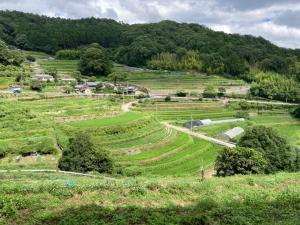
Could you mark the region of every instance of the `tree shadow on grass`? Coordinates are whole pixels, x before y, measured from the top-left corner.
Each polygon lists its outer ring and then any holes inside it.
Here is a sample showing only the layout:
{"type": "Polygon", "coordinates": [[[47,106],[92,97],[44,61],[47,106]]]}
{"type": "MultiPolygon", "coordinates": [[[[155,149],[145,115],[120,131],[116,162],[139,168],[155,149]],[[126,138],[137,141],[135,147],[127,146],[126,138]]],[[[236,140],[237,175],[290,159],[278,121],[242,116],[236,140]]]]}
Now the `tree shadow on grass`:
{"type": "Polygon", "coordinates": [[[163,225],[168,224],[185,224],[206,225],[211,224],[206,216],[202,213],[193,212],[193,210],[179,207],[169,208],[164,209],[160,208],[151,208],[129,207],[122,207],[114,209],[111,209],[100,206],[92,205],[87,206],[73,209],[69,209],[60,213],[60,215],[51,215],[47,217],[40,220],[37,224],[64,224],[62,225],[81,224],[91,225],[98,224],[125,225],[130,224],[159,224],[163,225]]]}
{"type": "Polygon", "coordinates": [[[218,203],[214,200],[210,198],[203,199],[196,205],[186,207],[172,206],[164,208],[152,208],[133,206],[125,206],[112,209],[101,206],[93,205],[89,205],[77,208],[68,209],[59,213],[40,216],[36,224],[50,225],[54,224],[69,225],[82,224],[86,225],[105,224],[117,225],[138,224],[154,224],[163,225],[167,224],[196,225],[225,224],[282,224],[300,224],[300,198],[299,194],[292,194],[286,193],[271,200],[261,199],[253,197],[247,198],[242,201],[238,200],[223,201],[218,203]]]}

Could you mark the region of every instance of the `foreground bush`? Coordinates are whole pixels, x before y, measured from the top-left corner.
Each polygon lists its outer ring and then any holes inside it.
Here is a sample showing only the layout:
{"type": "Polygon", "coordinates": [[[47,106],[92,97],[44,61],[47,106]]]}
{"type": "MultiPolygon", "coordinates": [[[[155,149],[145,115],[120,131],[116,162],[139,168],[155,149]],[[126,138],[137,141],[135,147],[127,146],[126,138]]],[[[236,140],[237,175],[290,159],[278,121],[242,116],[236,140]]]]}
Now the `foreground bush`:
{"type": "Polygon", "coordinates": [[[186,97],[187,96],[187,92],[183,91],[185,90],[179,90],[181,91],[177,91],[175,95],[178,97],[186,97]]]}
{"type": "Polygon", "coordinates": [[[252,149],[248,148],[241,148],[239,147],[235,149],[224,148],[220,153],[217,158],[215,166],[216,171],[218,176],[229,176],[237,174],[252,174],[263,173],[267,164],[262,153],[252,149]]]}
{"type": "Polygon", "coordinates": [[[92,140],[90,135],[86,133],[80,132],[70,139],[68,148],[64,150],[61,158],[58,165],[59,169],[67,171],[80,172],[85,172],[96,171],[102,173],[111,173],[113,170],[114,163],[108,152],[104,150],[97,150],[95,145],[92,140]]]}
{"type": "Polygon", "coordinates": [[[300,107],[296,109],[295,109],[292,114],[293,114],[294,117],[299,118],[300,118],[300,107]]]}
{"type": "Polygon", "coordinates": [[[286,139],[280,136],[274,129],[261,126],[256,126],[246,132],[244,136],[239,140],[238,146],[242,147],[246,147],[255,149],[261,152],[264,156],[267,161],[268,166],[266,168],[266,173],[271,173],[284,170],[295,170],[297,167],[297,161],[296,159],[298,154],[297,150],[290,146],[286,139]]]}
{"type": "Polygon", "coordinates": [[[217,89],[216,91],[215,87],[211,86],[209,86],[205,88],[203,92],[203,97],[206,98],[216,98],[217,96],[217,89]]]}
{"type": "Polygon", "coordinates": [[[31,90],[41,92],[43,90],[44,86],[44,84],[42,82],[38,81],[32,81],[31,86],[30,84],[30,88],[31,90]]]}

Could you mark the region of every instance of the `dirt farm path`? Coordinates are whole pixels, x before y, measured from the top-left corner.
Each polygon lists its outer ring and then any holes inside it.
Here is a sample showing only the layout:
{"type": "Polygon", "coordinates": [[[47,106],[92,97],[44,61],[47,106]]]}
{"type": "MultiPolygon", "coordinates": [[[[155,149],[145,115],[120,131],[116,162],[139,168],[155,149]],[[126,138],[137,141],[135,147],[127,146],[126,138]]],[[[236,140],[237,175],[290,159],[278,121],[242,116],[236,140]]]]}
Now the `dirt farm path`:
{"type": "Polygon", "coordinates": [[[170,124],[166,122],[162,122],[160,123],[167,127],[173,129],[177,130],[177,131],[185,133],[192,136],[196,138],[198,138],[211,142],[215,144],[221,145],[230,148],[235,148],[236,146],[235,144],[226,142],[212,137],[207,136],[203,134],[194,132],[186,128],[175,126],[170,124]]]}

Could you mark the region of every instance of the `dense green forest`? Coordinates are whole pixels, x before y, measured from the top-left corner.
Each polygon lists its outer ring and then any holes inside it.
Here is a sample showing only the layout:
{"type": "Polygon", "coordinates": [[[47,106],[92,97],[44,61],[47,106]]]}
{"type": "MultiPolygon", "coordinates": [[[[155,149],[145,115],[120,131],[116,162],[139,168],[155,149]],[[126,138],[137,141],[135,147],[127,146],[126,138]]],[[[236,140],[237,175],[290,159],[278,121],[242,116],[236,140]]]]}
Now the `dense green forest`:
{"type": "Polygon", "coordinates": [[[191,70],[210,74],[228,75],[256,83],[250,93],[261,97],[289,101],[300,101],[300,50],[281,48],[262,38],[249,35],[229,34],[214,31],[204,26],[196,24],[178,23],[171,21],[164,21],[156,23],[130,25],[107,19],[88,18],[75,20],[59,18],[53,18],[15,11],[0,11],[0,36],[7,44],[15,46],[21,49],[41,51],[56,55],[56,59],[81,59],[81,72],[86,75],[108,75],[111,71],[111,61],[132,66],[163,70],[191,70]],[[97,63],[96,68],[85,65],[84,61],[97,63]],[[277,86],[280,81],[286,84],[282,86],[277,86]]]}
{"type": "Polygon", "coordinates": [[[213,31],[203,26],[196,24],[177,23],[170,21],[163,21],[159,23],[129,25],[117,22],[113,20],[90,18],[76,20],[57,18],[52,18],[14,11],[0,11],[0,37],[8,43],[23,49],[42,51],[52,53],[62,49],[70,49],[93,43],[98,43],[105,48],[110,48],[114,54],[114,59],[119,62],[130,65],[137,66],[145,66],[150,59],[154,60],[161,53],[170,53],[176,60],[183,61],[189,58],[198,57],[202,58],[205,65],[205,70],[215,72],[208,63],[212,62],[217,71],[224,71],[235,75],[246,71],[247,66],[257,64],[262,68],[268,70],[272,70],[276,72],[288,72],[293,62],[300,58],[300,51],[280,48],[260,37],[257,38],[249,35],[228,34],[213,31]]]}

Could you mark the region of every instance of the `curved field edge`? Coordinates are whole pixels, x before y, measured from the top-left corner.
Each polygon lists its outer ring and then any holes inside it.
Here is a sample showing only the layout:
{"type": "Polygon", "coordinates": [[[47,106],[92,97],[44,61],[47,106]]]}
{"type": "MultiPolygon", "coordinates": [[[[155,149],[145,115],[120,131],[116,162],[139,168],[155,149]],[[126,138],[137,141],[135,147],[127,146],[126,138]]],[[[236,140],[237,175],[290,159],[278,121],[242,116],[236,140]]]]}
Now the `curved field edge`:
{"type": "Polygon", "coordinates": [[[300,173],[282,173],[274,175],[257,175],[239,176],[224,178],[213,178],[202,181],[192,176],[188,176],[184,178],[158,177],[144,177],[115,179],[102,177],[96,178],[79,177],[68,175],[45,173],[33,174],[13,173],[8,174],[0,174],[0,222],[6,224],[79,224],[83,222],[87,224],[193,224],[202,220],[209,224],[298,224],[299,218],[300,191],[299,187],[300,173]]]}

